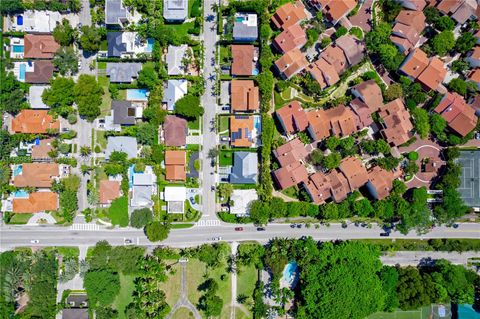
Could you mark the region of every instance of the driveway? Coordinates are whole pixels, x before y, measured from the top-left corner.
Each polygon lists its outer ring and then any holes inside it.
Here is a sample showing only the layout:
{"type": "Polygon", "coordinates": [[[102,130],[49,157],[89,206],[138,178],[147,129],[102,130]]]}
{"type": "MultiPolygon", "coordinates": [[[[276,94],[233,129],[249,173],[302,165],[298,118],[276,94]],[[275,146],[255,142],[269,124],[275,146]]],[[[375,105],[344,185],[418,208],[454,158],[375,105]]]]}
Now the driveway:
{"type": "Polygon", "coordinates": [[[189,169],[189,172],[187,173],[187,177],[192,178],[199,178],[199,172],[195,169],[195,165],[194,165],[196,160],[199,159],[199,152],[195,152],[191,154],[188,165],[189,169]]]}
{"type": "Polygon", "coordinates": [[[350,21],[352,25],[360,27],[364,32],[370,32],[372,28],[371,25],[371,20],[372,12],[371,8],[373,3],[373,0],[366,0],[361,6],[357,13],[353,16],[349,18],[350,21]]]}

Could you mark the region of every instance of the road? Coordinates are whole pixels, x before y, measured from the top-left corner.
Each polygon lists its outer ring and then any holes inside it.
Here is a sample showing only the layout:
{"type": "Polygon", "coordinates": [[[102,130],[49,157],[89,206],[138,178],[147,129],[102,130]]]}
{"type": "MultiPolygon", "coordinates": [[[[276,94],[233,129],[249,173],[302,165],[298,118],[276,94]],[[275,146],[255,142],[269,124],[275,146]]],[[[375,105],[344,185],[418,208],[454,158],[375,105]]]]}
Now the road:
{"type": "Polygon", "coordinates": [[[480,257],[480,252],[466,252],[462,253],[454,252],[444,252],[422,251],[401,251],[391,254],[386,254],[380,258],[383,264],[389,265],[393,265],[408,266],[408,265],[415,266],[421,262],[426,260],[430,260],[445,259],[450,261],[451,263],[456,264],[466,265],[469,258],[476,257],[480,257]]]}
{"type": "MultiPolygon", "coordinates": [[[[379,234],[384,231],[376,225],[370,228],[356,227],[352,225],[345,229],[339,224],[331,224],[328,228],[327,226],[304,228],[292,228],[287,224],[271,224],[267,226],[265,231],[257,231],[255,227],[250,225],[223,224],[219,226],[203,227],[197,227],[186,229],[173,229],[167,240],[157,243],[150,242],[141,230],[126,228],[111,230],[101,227],[100,230],[86,231],[71,230],[67,227],[49,226],[22,226],[2,225],[0,235],[0,249],[6,250],[16,247],[31,246],[30,240],[40,240],[35,246],[74,246],[83,245],[92,246],[101,240],[106,240],[113,245],[123,245],[125,239],[131,239],[134,244],[143,246],[166,245],[174,247],[190,247],[213,242],[212,238],[220,236],[221,240],[231,242],[235,241],[239,242],[253,240],[264,243],[275,237],[299,238],[303,236],[310,236],[316,240],[322,241],[356,239],[380,239],[379,234]],[[242,226],[244,231],[234,231],[234,227],[242,226]]],[[[427,234],[419,235],[412,231],[407,235],[403,235],[397,232],[392,232],[389,238],[419,239],[442,238],[473,238],[480,239],[480,224],[474,223],[462,223],[457,229],[444,227],[437,227],[427,234]]]]}
{"type": "Polygon", "coordinates": [[[215,168],[210,165],[210,160],[207,155],[211,149],[217,148],[218,142],[218,137],[215,130],[213,124],[216,120],[217,101],[214,89],[217,80],[215,59],[217,42],[216,25],[217,16],[215,11],[212,10],[212,3],[218,3],[218,0],[204,0],[204,29],[201,37],[204,42],[204,65],[203,74],[205,82],[205,92],[201,99],[202,104],[204,108],[203,123],[203,141],[202,150],[200,154],[202,165],[202,170],[200,175],[202,192],[202,219],[207,220],[218,220],[216,214],[216,205],[215,194],[212,190],[216,183],[216,177],[215,168]]]}

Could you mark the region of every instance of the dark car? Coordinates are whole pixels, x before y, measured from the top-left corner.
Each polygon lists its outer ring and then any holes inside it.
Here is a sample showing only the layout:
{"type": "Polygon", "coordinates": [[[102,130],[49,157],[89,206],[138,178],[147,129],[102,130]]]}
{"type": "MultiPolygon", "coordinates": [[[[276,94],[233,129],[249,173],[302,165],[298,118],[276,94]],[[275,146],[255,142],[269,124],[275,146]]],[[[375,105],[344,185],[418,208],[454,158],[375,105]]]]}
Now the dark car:
{"type": "Polygon", "coordinates": [[[235,231],[243,231],[244,230],[243,227],[235,227],[235,231]]]}
{"type": "Polygon", "coordinates": [[[456,229],[457,228],[459,227],[459,224],[456,223],[451,226],[456,229]]]}
{"type": "Polygon", "coordinates": [[[265,228],[263,227],[257,227],[257,231],[265,231],[265,228]]]}
{"type": "Polygon", "coordinates": [[[380,236],[383,237],[389,237],[390,235],[390,233],[386,232],[382,233],[380,233],[380,236]]]}

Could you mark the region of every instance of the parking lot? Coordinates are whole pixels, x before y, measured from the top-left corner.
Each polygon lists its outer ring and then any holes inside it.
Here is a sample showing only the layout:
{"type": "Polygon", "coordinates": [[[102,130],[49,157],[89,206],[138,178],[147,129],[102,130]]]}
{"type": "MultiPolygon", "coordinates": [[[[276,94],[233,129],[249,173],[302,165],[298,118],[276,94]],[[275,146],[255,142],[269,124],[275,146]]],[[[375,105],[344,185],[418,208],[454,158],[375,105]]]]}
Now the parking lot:
{"type": "Polygon", "coordinates": [[[462,167],[461,182],[459,189],[458,189],[465,204],[471,207],[480,207],[480,151],[461,151],[457,163],[462,167]]]}

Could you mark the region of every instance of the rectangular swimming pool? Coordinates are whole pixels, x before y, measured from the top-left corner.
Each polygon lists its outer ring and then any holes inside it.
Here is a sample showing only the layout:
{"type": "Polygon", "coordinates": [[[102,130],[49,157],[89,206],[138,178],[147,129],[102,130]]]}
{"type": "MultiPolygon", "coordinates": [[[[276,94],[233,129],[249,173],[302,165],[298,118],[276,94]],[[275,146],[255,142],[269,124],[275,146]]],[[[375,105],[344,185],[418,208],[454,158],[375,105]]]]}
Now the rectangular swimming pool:
{"type": "Polygon", "coordinates": [[[24,53],[24,45],[12,45],[12,52],[15,53],[24,53]]]}
{"type": "Polygon", "coordinates": [[[27,198],[29,197],[29,193],[23,190],[18,190],[13,194],[14,198],[27,198]]]}
{"type": "Polygon", "coordinates": [[[23,169],[22,165],[18,165],[14,167],[13,172],[13,177],[20,175],[22,173],[23,169]]]}
{"type": "Polygon", "coordinates": [[[151,53],[153,50],[154,39],[150,38],[148,38],[147,41],[147,47],[146,51],[147,53],[151,53]]]}
{"type": "Polygon", "coordinates": [[[21,65],[20,63],[19,70],[19,79],[20,81],[24,81],[25,80],[26,66],[26,65],[22,63],[21,65]]]}
{"type": "Polygon", "coordinates": [[[147,101],[148,99],[148,90],[146,89],[127,89],[126,99],[130,101],[147,101]]]}

